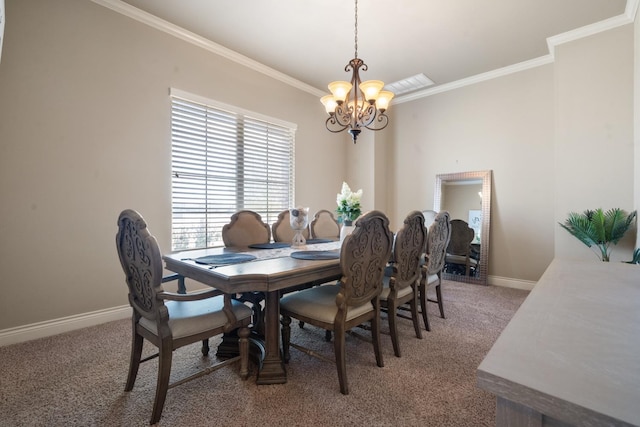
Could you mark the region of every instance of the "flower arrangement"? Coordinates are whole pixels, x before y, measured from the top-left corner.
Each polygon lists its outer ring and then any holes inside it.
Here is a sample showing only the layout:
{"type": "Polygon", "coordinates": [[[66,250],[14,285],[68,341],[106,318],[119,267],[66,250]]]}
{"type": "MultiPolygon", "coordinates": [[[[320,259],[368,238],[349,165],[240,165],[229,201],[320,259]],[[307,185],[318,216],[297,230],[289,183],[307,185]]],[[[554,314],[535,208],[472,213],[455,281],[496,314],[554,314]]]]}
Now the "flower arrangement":
{"type": "Polygon", "coordinates": [[[350,188],[346,182],[343,182],[342,186],[341,193],[337,194],[337,206],[336,212],[344,223],[350,223],[360,216],[361,212],[360,200],[362,196],[362,189],[360,189],[356,192],[352,192],[350,188]]]}

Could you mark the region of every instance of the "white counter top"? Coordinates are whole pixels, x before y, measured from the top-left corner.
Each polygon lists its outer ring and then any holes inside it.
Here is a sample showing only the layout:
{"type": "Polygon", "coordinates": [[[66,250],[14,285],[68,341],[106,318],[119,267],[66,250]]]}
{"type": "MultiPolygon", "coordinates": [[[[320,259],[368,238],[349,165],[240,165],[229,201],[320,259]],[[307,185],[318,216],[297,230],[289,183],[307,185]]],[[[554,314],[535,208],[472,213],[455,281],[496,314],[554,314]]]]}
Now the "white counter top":
{"type": "MultiPolygon", "coordinates": [[[[545,416],[571,424],[585,426],[593,425],[640,426],[640,266],[622,263],[594,262],[554,260],[478,368],[478,386],[497,395],[499,404],[504,400],[524,406],[542,415],[543,425],[545,416]]],[[[499,423],[502,417],[499,407],[497,419],[499,423]]]]}

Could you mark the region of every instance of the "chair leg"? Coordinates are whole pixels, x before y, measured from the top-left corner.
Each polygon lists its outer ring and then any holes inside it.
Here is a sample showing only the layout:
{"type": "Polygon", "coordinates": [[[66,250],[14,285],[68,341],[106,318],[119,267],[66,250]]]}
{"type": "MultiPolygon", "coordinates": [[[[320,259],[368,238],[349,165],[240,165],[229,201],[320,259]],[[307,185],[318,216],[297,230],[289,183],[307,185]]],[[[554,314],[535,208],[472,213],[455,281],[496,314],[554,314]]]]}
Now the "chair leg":
{"type": "Polygon", "coordinates": [[[414,326],[414,330],[418,339],[422,339],[422,335],[421,330],[419,323],[417,303],[417,295],[414,294],[414,298],[410,301],[410,305],[412,321],[414,326]]]}
{"type": "Polygon", "coordinates": [[[401,357],[401,354],[398,339],[397,322],[396,324],[397,316],[397,310],[394,303],[392,301],[388,301],[388,320],[393,349],[396,357],[401,357]]]}
{"type": "Polygon", "coordinates": [[[332,338],[332,334],[331,330],[325,330],[325,340],[326,342],[330,342],[332,338]]]}
{"type": "Polygon", "coordinates": [[[371,321],[371,327],[372,337],[374,349],[377,365],[379,367],[384,367],[383,358],[380,343],[380,307],[378,304],[375,308],[375,315],[371,321]]]}
{"type": "Polygon", "coordinates": [[[243,380],[245,380],[249,377],[248,362],[249,346],[248,339],[250,332],[249,328],[243,327],[238,329],[239,342],[240,364],[240,375],[243,380]]]}
{"type": "Polygon", "coordinates": [[[154,424],[158,423],[161,417],[168,389],[172,359],[172,352],[170,340],[164,340],[160,345],[159,352],[158,375],[155,398],[153,408],[150,424],[154,424]]]}
{"type": "Polygon", "coordinates": [[[281,330],[283,351],[283,356],[285,363],[288,363],[290,359],[290,338],[291,326],[290,328],[291,321],[291,317],[283,315],[281,319],[281,324],[282,326],[281,330]]]}
{"type": "Polygon", "coordinates": [[[127,381],[125,387],[125,391],[131,391],[134,385],[137,376],[138,370],[140,363],[143,346],[143,337],[135,332],[135,324],[134,322],[133,329],[132,346],[131,350],[129,371],[127,381]]]}
{"type": "Polygon", "coordinates": [[[439,284],[435,287],[436,291],[437,298],[440,314],[443,319],[445,318],[442,295],[441,290],[441,284],[439,284]]]}
{"type": "Polygon", "coordinates": [[[427,331],[430,331],[430,325],[428,320],[427,311],[427,300],[426,285],[421,283],[420,288],[419,286],[420,302],[420,306],[422,314],[424,324],[427,331]]]}
{"type": "Polygon", "coordinates": [[[340,386],[340,390],[342,394],[349,395],[348,382],[346,372],[345,340],[345,333],[344,328],[339,328],[334,331],[334,349],[339,382],[340,386]]]}
{"type": "Polygon", "coordinates": [[[208,339],[204,339],[203,341],[202,339],[202,347],[201,351],[204,357],[208,356],[210,349],[209,345],[209,341],[208,339]]]}

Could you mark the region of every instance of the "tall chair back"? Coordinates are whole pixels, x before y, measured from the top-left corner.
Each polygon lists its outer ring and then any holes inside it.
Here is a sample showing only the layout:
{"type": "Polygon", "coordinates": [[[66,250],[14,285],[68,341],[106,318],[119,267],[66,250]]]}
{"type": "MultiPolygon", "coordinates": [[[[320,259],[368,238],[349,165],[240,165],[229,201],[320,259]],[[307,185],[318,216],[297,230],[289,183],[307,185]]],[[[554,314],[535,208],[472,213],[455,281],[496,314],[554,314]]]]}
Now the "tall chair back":
{"type": "Polygon", "coordinates": [[[269,243],[271,239],[271,231],[269,226],[262,221],[261,215],[256,212],[249,210],[241,210],[232,215],[229,223],[223,226],[222,231],[222,236],[225,246],[230,247],[245,247],[253,244],[264,243],[269,243]]]}
{"type": "Polygon", "coordinates": [[[331,211],[322,209],[316,212],[313,219],[310,224],[312,238],[319,239],[326,239],[339,240],[340,236],[340,226],[331,211]]]}
{"type": "Polygon", "coordinates": [[[477,264],[477,260],[471,258],[472,249],[471,244],[475,236],[474,230],[470,227],[466,221],[459,219],[451,220],[451,236],[449,244],[448,244],[445,262],[448,264],[457,264],[463,266],[465,271],[465,275],[469,276],[471,267],[475,267],[477,264]]]}
{"type": "MultiPolygon", "coordinates": [[[[384,271],[391,254],[393,239],[393,235],[389,228],[389,221],[384,213],[377,211],[371,211],[357,219],[355,229],[351,235],[347,236],[343,242],[341,250],[341,267],[343,276],[340,281],[342,288],[340,293],[343,298],[338,298],[338,306],[358,306],[377,298],[382,290],[384,271]]],[[[345,310],[342,314],[347,315],[345,310]]]]}
{"type": "MultiPolygon", "coordinates": [[[[134,317],[143,317],[153,321],[166,319],[167,310],[162,299],[157,297],[158,292],[162,292],[162,283],[163,271],[160,251],[156,239],[148,231],[146,222],[136,211],[126,210],[121,213],[118,221],[119,229],[116,238],[117,249],[121,265],[125,274],[125,280],[129,291],[128,296],[129,301],[134,311],[134,317]]],[[[166,332],[168,328],[161,328],[166,332]]]]}

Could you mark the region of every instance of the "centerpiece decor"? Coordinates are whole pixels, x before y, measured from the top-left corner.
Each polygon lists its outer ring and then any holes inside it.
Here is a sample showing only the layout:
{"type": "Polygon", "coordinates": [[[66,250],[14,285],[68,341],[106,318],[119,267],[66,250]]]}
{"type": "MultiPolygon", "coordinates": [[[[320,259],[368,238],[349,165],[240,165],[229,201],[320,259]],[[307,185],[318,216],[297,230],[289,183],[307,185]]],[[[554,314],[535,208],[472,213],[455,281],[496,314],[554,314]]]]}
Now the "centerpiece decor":
{"type": "Polygon", "coordinates": [[[353,223],[361,214],[361,207],[360,202],[362,195],[362,189],[360,189],[356,192],[352,192],[349,186],[346,182],[343,182],[341,192],[337,196],[337,207],[336,211],[342,224],[340,239],[342,241],[344,237],[352,232],[353,223]]]}
{"type": "Polygon", "coordinates": [[[305,230],[309,224],[308,219],[309,207],[299,207],[290,209],[290,224],[295,233],[292,242],[292,247],[298,247],[306,245],[306,240],[303,234],[303,230],[305,230]]]}

